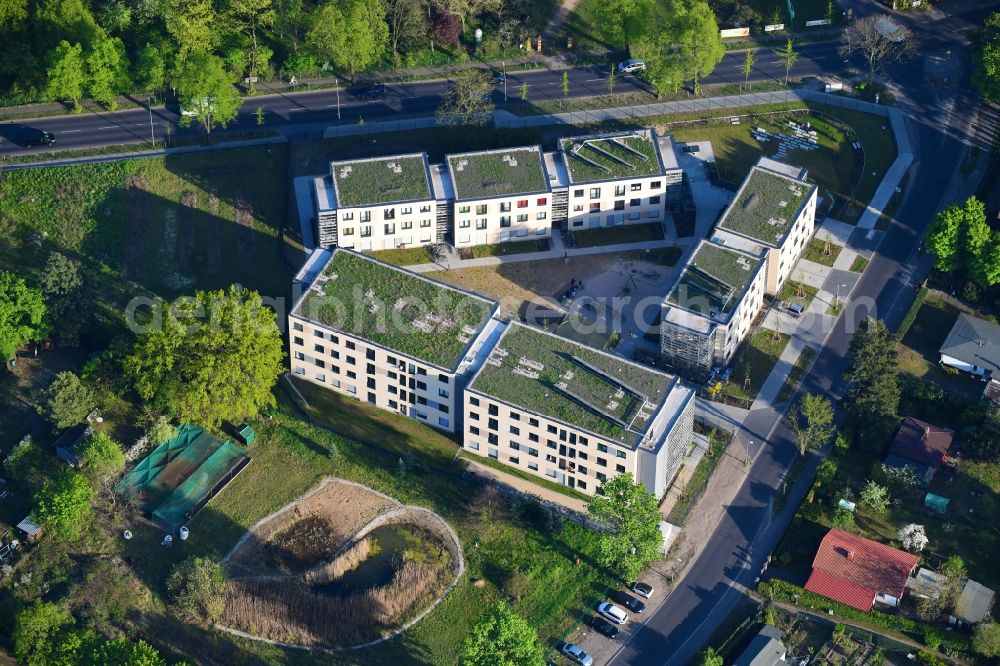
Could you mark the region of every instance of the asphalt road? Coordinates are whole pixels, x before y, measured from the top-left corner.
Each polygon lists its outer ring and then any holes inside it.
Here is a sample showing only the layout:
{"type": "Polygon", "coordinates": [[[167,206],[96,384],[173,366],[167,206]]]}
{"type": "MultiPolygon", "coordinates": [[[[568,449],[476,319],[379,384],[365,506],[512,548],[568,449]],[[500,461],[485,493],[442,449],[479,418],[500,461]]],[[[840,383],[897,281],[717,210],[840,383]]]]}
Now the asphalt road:
{"type": "MultiPolygon", "coordinates": [[[[360,99],[352,93],[352,88],[262,95],[246,100],[237,119],[225,129],[217,128],[213,133],[236,133],[258,130],[256,109],[263,106],[265,117],[264,128],[289,133],[341,124],[357,124],[360,117],[367,121],[433,115],[449,85],[447,78],[429,81],[388,84],[386,98],[375,101],[360,99]]],[[[86,111],[78,114],[0,123],[0,154],[16,155],[38,150],[17,145],[18,138],[38,129],[53,132],[57,139],[56,150],[76,150],[122,144],[151,142],[151,134],[159,144],[166,138],[196,137],[204,133],[200,127],[181,128],[176,124],[180,118],[177,108],[157,107],[150,111],[145,108],[113,112],[86,111]]],[[[521,82],[528,84],[528,101],[562,99],[562,70],[539,69],[508,74],[507,93],[511,101],[519,98],[521,82]]],[[[834,42],[804,44],[791,75],[798,78],[834,71],[843,66],[834,42]]],[[[608,94],[607,71],[602,65],[569,69],[569,97],[574,98],[608,94]]],[[[743,53],[729,53],[704,84],[741,83],[743,78],[740,68],[744,58],[743,53]]],[[[771,50],[760,50],[751,81],[784,80],[785,71],[771,50]]],[[[613,92],[620,94],[643,90],[645,85],[631,77],[618,77],[613,92]]],[[[492,99],[498,109],[504,106],[504,86],[495,86],[492,99]]]]}

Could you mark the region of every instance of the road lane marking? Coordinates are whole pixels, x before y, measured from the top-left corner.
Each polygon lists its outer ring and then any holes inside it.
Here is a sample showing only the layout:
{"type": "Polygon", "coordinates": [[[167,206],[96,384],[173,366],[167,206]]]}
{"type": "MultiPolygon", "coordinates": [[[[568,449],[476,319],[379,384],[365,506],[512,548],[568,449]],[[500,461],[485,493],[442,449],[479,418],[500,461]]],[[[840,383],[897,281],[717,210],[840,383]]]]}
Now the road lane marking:
{"type": "Polygon", "coordinates": [[[307,111],[310,109],[304,108],[292,108],[288,110],[290,111],[288,112],[296,112],[307,111]]]}
{"type": "Polygon", "coordinates": [[[71,133],[75,133],[83,131],[79,129],[74,129],[72,130],[65,130],[61,131],[62,134],[71,133]]]}
{"type": "Polygon", "coordinates": [[[103,130],[108,129],[115,129],[118,127],[116,126],[104,126],[106,127],[101,127],[97,129],[103,130]]]}

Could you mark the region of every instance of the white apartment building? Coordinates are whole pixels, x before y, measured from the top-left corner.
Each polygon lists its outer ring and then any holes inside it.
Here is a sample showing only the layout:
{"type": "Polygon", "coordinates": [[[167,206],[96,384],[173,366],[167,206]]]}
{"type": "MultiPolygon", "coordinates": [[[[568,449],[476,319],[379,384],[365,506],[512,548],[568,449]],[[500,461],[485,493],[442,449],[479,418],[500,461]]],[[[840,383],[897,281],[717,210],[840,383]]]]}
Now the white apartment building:
{"type": "Polygon", "coordinates": [[[533,146],[448,155],[446,159],[447,175],[453,208],[452,219],[454,244],[457,248],[550,237],[552,221],[552,197],[541,148],[533,146]]]}
{"type": "Polygon", "coordinates": [[[804,170],[767,158],[761,158],[744,181],[714,231],[713,238],[716,242],[758,255],[762,250],[768,253],[767,293],[777,294],[790,275],[793,267],[814,234],[818,187],[805,180],[807,174],[804,170]]]}
{"type": "Polygon", "coordinates": [[[664,301],[661,313],[661,352],[677,369],[707,369],[728,364],[751,330],[753,322],[763,307],[768,274],[769,257],[765,252],[755,255],[710,241],[702,240],[664,301]]]}
{"type": "Polygon", "coordinates": [[[316,214],[316,225],[319,247],[335,246],[360,250],[380,250],[429,245],[442,239],[445,230],[439,229],[438,204],[432,192],[430,169],[425,152],[391,157],[330,162],[330,175],[313,179],[313,195],[316,214]]]}
{"type": "Polygon", "coordinates": [[[593,496],[604,481],[627,472],[658,498],[666,493],[692,440],[694,392],[680,385],[677,378],[530,326],[516,322],[509,324],[489,354],[482,359],[464,395],[463,447],[468,451],[593,496]]]}
{"type": "Polygon", "coordinates": [[[411,418],[448,432],[455,432],[461,406],[461,384],[478,356],[488,351],[503,325],[494,316],[499,303],[474,293],[463,291],[349,250],[316,250],[295,278],[296,289],[300,292],[288,317],[291,375],[325,388],[411,418]]]}

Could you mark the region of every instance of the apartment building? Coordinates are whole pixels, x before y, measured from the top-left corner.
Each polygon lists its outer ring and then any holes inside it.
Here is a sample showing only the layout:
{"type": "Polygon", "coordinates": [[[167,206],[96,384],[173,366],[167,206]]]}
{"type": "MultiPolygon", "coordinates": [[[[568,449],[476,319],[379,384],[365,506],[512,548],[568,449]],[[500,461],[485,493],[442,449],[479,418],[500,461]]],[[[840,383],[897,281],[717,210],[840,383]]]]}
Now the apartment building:
{"type": "Polygon", "coordinates": [[[679,189],[683,174],[677,166],[670,140],[666,139],[671,167],[668,171],[658,138],[653,130],[635,130],[589,135],[560,139],[558,152],[544,154],[557,205],[565,202],[563,228],[577,230],[633,224],[663,223],[668,194],[679,199],[679,189]]]}
{"type": "Polygon", "coordinates": [[[454,245],[459,248],[480,245],[542,238],[551,236],[552,197],[541,148],[534,146],[448,155],[446,161],[453,211],[452,217],[454,245]]]}
{"type": "Polygon", "coordinates": [[[661,313],[661,352],[676,368],[701,370],[727,365],[750,331],[754,320],[763,307],[768,276],[769,256],[764,250],[755,255],[711,241],[702,240],[664,301],[661,313]]]}
{"type": "Polygon", "coordinates": [[[464,394],[463,447],[468,451],[589,495],[595,494],[602,482],[627,472],[658,498],[664,496],[692,439],[694,393],[671,376],[525,324],[510,322],[489,354],[481,362],[464,394]]]}
{"type": "Polygon", "coordinates": [[[313,189],[318,243],[322,248],[335,246],[360,250],[379,250],[428,245],[442,240],[445,229],[439,229],[437,203],[432,191],[430,169],[425,152],[389,157],[330,162],[330,175],[313,179],[313,189]]]}
{"type": "Polygon", "coordinates": [[[441,283],[352,251],[341,248],[315,251],[294,280],[300,293],[288,317],[291,374],[342,394],[409,417],[450,433],[455,431],[461,407],[461,386],[478,356],[487,353],[503,325],[493,317],[499,304],[494,300],[441,283]]]}
{"type": "Polygon", "coordinates": [[[767,158],[761,158],[746,178],[715,229],[712,239],[719,243],[737,248],[755,255],[764,250],[768,256],[767,293],[777,294],[790,275],[793,267],[814,234],[818,187],[806,181],[807,171],[767,158]]]}

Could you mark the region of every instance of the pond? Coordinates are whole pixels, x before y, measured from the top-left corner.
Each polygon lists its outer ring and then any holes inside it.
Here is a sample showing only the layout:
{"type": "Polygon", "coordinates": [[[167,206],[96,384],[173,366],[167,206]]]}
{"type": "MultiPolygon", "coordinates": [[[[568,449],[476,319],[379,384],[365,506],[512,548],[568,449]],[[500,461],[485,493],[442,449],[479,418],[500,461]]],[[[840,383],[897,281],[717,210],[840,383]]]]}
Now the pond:
{"type": "Polygon", "coordinates": [[[356,567],[337,579],[315,587],[318,592],[340,596],[367,589],[381,587],[389,584],[392,580],[397,568],[403,562],[403,553],[413,542],[406,537],[412,532],[403,525],[390,525],[377,528],[368,535],[374,542],[376,554],[363,561],[356,567]]]}

